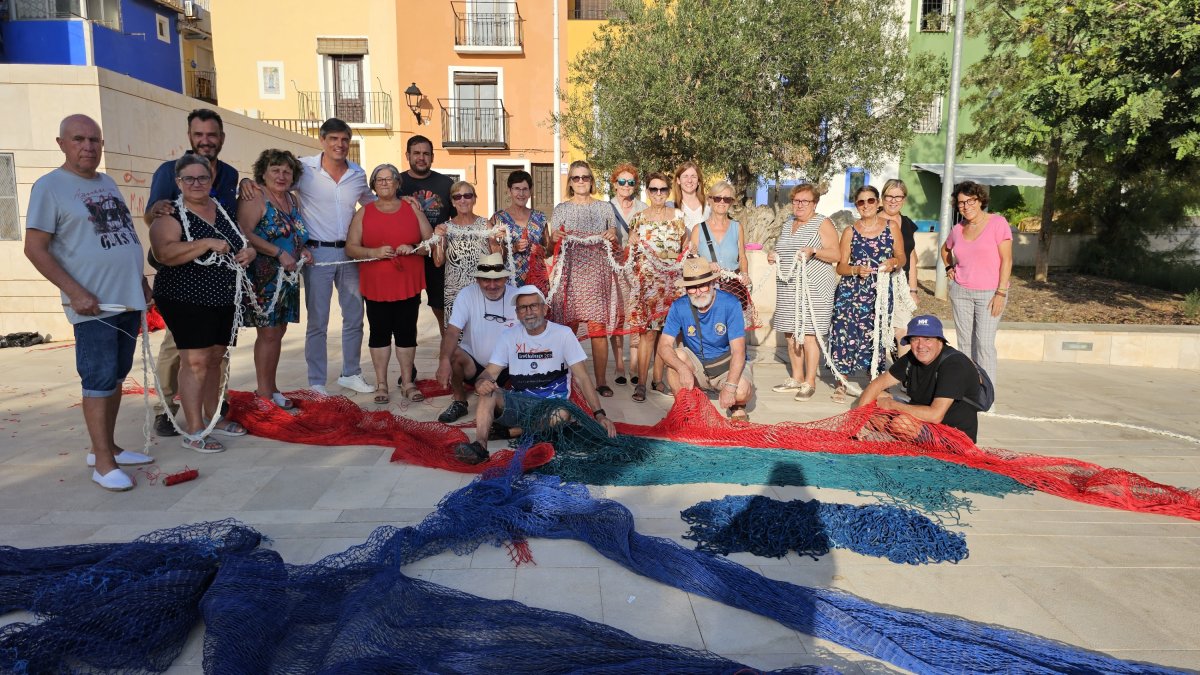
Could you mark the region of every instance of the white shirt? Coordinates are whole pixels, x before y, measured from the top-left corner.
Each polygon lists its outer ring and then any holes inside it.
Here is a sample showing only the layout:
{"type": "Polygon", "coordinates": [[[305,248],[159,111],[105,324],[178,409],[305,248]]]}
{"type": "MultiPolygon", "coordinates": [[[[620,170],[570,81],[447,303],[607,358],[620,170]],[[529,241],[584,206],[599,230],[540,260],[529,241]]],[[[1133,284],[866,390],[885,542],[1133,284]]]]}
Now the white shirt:
{"type": "Polygon", "coordinates": [[[571,378],[570,367],[585,360],[585,355],[574,332],[562,325],[547,321],[544,331],[535,336],[528,335],[523,323],[501,332],[489,362],[508,368],[513,390],[544,398],[565,398],[569,397],[571,378]]]}
{"type": "Polygon", "coordinates": [[[305,168],[296,188],[301,198],[302,214],[310,239],[329,242],[345,240],[348,228],[358,204],[364,205],[376,200],[368,186],[365,171],[356,163],[347,161],[349,168],[338,182],[321,165],[322,154],[298,159],[305,168]]]}
{"type": "Polygon", "coordinates": [[[483,293],[478,283],[473,283],[460,291],[454,301],[451,315],[448,322],[462,331],[462,339],[460,345],[475,361],[486,366],[488,359],[492,355],[498,338],[501,332],[516,325],[517,321],[512,300],[518,290],[510,284],[505,284],[503,297],[497,300],[489,300],[483,293]],[[505,319],[501,322],[491,317],[501,316],[505,319]]]}

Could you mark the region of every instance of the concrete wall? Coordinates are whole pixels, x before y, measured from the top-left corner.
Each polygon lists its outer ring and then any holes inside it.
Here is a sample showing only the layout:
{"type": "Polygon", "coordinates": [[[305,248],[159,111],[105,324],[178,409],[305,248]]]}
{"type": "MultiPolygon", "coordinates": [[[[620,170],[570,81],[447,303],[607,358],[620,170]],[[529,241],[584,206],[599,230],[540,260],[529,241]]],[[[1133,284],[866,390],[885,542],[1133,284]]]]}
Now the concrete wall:
{"type": "MultiPolygon", "coordinates": [[[[0,125],[0,147],[15,154],[22,233],[32,183],[62,163],[62,155],[55,143],[60,119],[69,113],[89,114],[101,124],[105,139],[105,153],[100,168],[118,183],[139,227],[139,235],[146,246],[146,230],[141,224],[153,171],[165,160],[176,157],[189,148],[186,136],[186,116],[200,102],[138,80],[94,67],[33,65],[0,65],[0,108],[8,112],[10,124],[0,125]]],[[[0,333],[27,331],[49,332],[58,339],[69,338],[72,332],[63,315],[57,289],[42,278],[23,255],[23,241],[0,241],[0,333]]],[[[260,151],[271,146],[300,154],[311,154],[319,148],[315,141],[220,108],[227,136],[221,158],[246,174],[260,151]]]]}

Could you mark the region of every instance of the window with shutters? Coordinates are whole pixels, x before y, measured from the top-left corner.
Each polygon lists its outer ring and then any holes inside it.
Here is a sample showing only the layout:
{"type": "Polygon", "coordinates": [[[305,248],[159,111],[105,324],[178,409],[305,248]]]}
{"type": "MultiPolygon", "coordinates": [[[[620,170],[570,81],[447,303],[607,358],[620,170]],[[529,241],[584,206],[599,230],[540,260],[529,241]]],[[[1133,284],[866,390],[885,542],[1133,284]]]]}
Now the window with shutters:
{"type": "Polygon", "coordinates": [[[496,69],[487,71],[451,71],[452,98],[440,100],[442,108],[443,146],[448,147],[475,147],[502,148],[507,146],[506,123],[506,112],[502,101],[501,70],[496,69]]]}
{"type": "Polygon", "coordinates": [[[0,153],[0,240],[20,240],[19,210],[18,208],[15,160],[14,155],[10,153],[0,153]]]}

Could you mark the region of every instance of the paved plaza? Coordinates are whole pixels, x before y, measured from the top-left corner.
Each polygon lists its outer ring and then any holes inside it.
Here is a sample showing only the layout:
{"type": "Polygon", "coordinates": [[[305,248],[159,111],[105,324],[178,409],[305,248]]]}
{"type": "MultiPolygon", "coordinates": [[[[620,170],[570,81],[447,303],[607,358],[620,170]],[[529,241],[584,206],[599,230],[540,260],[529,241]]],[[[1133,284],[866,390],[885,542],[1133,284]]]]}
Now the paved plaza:
{"type": "MultiPolygon", "coordinates": [[[[168,488],[141,480],[133,492],[114,494],[96,488],[84,463],[87,447],[72,349],[58,344],[0,352],[0,544],[22,547],[126,541],[153,529],[232,516],[264,532],[288,563],[307,563],[362,542],[376,526],[416,524],[446,493],[470,482],[473,475],[389,463],[391,448],[305,446],[249,437],[226,441],[227,453],[204,456],[180,447],[176,439],[158,440],[151,451],[164,471],[198,467],[200,479],[168,488]]],[[[1022,630],[1114,656],[1200,670],[1200,523],[1179,518],[1117,511],[1035,493],[997,498],[970,495],[976,509],[962,518],[971,556],[958,564],[906,566],[837,549],[818,560],[793,555],[777,560],[736,553],[731,557],[768,577],[811,586],[840,588],[876,603],[955,616],[1022,630]]],[[[446,553],[405,568],[413,575],[482,596],[570,612],[626,631],[640,638],[702,649],[763,669],[818,663],[850,672],[889,673],[889,666],[752,614],[677,590],[628,572],[579,542],[532,540],[535,564],[514,568],[505,549],[486,546],[465,557],[446,553]]],[[[1095,418],[1145,425],[1200,437],[1200,375],[1198,371],[1001,361],[997,411],[1022,416],[1095,418]]],[[[981,420],[980,445],[1080,459],[1137,472],[1161,483],[1200,488],[1200,446],[1160,436],[1100,426],[985,419],[981,420]]],[[[680,511],[700,501],[735,494],[762,494],[780,499],[817,498],[826,502],[873,503],[871,499],[831,488],[700,485],[593,488],[594,493],[618,500],[633,511],[639,531],[687,543],[680,511]]],[[[785,376],[782,364],[759,363],[754,374],[761,387],[753,422],[820,419],[847,409],[830,401],[826,384],[808,404],[769,390],[785,376]]],[[[653,394],[641,405],[630,400],[631,387],[615,387],[616,396],[603,402],[612,419],[651,424],[666,412],[672,400],[653,394]]],[[[278,379],[285,390],[304,386],[303,325],[290,328],[278,379]]],[[[128,449],[141,448],[143,407],[139,396],[124,398],[117,441],[128,449]]],[[[253,389],[252,332],[246,330],[233,357],[233,389],[253,389]]],[[[417,364],[424,379],[436,369],[436,329],[423,313],[417,364]]],[[[198,627],[170,673],[201,673],[203,628],[198,627]]],[[[449,399],[401,405],[395,392],[391,411],[420,420],[434,420],[449,399]]],[[[336,329],[329,336],[334,364],[340,348],[336,329]]],[[[357,394],[353,400],[372,410],[371,394],[357,394]]],[[[27,615],[9,614],[1,622],[28,619],[27,615]]],[[[140,359],[131,375],[142,383],[140,359]]]]}

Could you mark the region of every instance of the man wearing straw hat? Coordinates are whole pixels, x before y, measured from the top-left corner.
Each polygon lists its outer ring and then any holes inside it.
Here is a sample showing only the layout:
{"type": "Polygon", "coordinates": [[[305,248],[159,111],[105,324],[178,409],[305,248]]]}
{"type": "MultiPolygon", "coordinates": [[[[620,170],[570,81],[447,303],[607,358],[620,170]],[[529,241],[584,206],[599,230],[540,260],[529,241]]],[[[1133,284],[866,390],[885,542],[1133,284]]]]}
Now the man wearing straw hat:
{"type": "Polygon", "coordinates": [[[741,305],[736,297],[715,287],[717,275],[706,260],[695,257],[684,259],[682,277],[675,284],[685,291],[685,296],[674,301],[669,309],[657,346],[657,354],[669,370],[667,374],[670,386],[674,391],[694,387],[707,391],[719,391],[718,406],[727,410],[732,421],[744,423],[750,421],[745,407],[754,394],[751,368],[746,359],[745,325],[741,305]]]}
{"type": "MultiPolygon", "coordinates": [[[[475,274],[477,284],[463,289],[456,298],[441,344],[438,369],[435,376],[440,385],[451,387],[453,400],[446,410],[438,416],[440,422],[449,424],[465,416],[468,411],[465,384],[474,384],[477,377],[482,374],[501,332],[517,324],[517,319],[512,300],[518,290],[507,282],[512,273],[505,264],[501,252],[481,256],[475,274]]],[[[507,368],[499,374],[498,382],[502,387],[508,379],[507,368]]]]}

